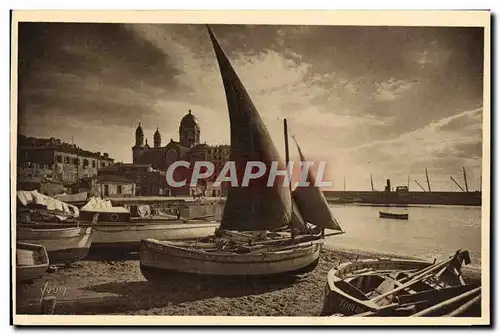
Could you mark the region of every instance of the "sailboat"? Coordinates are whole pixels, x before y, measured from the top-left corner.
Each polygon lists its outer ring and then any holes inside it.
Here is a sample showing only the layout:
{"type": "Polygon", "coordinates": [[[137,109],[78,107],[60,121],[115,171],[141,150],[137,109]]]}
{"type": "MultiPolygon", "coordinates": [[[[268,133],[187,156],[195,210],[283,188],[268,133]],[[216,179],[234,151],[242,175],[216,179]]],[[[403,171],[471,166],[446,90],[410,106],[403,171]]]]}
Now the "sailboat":
{"type": "MultiPolygon", "coordinates": [[[[230,120],[231,140],[231,160],[235,163],[236,171],[244,171],[247,161],[258,161],[266,164],[266,173],[259,179],[251,180],[247,187],[230,187],[228,193],[220,226],[215,235],[187,242],[165,241],[147,239],[141,240],[140,259],[141,272],[146,279],[155,281],[164,278],[166,274],[184,273],[208,276],[261,276],[308,273],[317,266],[321,249],[324,243],[324,228],[342,231],[335,220],[328,219],[331,215],[325,199],[318,196],[323,194],[312,183],[310,187],[298,188],[292,193],[291,188],[278,182],[268,188],[266,184],[268,175],[272,162],[277,161],[279,169],[284,170],[284,164],[258,112],[212,31],[208,26],[208,32],[218,61],[226,96],[230,120]]],[[[284,142],[287,146],[287,135],[284,142]]]]}

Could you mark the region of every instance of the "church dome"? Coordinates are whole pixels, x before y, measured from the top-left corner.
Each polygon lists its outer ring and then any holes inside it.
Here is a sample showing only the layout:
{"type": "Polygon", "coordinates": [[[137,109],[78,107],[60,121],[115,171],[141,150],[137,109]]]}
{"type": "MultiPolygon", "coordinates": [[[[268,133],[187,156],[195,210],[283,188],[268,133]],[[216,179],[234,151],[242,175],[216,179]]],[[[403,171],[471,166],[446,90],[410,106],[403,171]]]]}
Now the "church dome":
{"type": "Polygon", "coordinates": [[[192,114],[191,110],[189,110],[189,113],[184,116],[181,120],[180,127],[184,128],[185,127],[191,127],[195,126],[199,127],[199,123],[197,118],[192,114]]]}

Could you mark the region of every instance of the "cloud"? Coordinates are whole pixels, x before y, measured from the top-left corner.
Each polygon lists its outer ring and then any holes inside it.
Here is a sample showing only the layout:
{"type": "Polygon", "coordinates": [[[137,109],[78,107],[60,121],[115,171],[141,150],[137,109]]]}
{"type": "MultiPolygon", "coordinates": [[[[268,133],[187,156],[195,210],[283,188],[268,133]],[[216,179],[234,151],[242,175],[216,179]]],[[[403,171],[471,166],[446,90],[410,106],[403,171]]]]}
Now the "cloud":
{"type": "Polygon", "coordinates": [[[421,51],[416,51],[408,55],[408,60],[412,63],[417,65],[421,70],[428,69],[436,69],[444,65],[449,59],[451,55],[451,51],[440,46],[438,42],[435,40],[428,44],[428,49],[421,51]]]}
{"type": "Polygon", "coordinates": [[[360,128],[369,127],[379,125],[387,125],[390,121],[390,119],[378,119],[371,115],[359,116],[347,113],[343,114],[334,113],[334,111],[328,112],[321,109],[316,106],[312,106],[294,114],[291,119],[293,122],[302,127],[327,128],[331,130],[342,128],[352,129],[357,127],[360,128]]]}
{"type": "MultiPolygon", "coordinates": [[[[448,173],[460,164],[479,166],[481,142],[481,112],[472,109],[482,104],[481,31],[460,28],[334,27],[322,26],[216,25],[214,29],[221,44],[261,115],[279,150],[283,148],[283,118],[287,118],[292,132],[309,158],[328,160],[337,183],[347,176],[349,188],[357,187],[366,189],[370,183],[365,181],[371,170],[378,179],[388,175],[400,175],[426,167],[439,169],[443,180],[448,178],[448,173]]],[[[109,153],[119,160],[130,161],[135,127],[140,120],[147,136],[152,142],[152,133],[159,127],[164,142],[177,138],[180,119],[190,108],[200,121],[202,141],[209,143],[229,143],[229,121],[224,90],[217,62],[205,27],[200,25],[145,25],[43,24],[36,23],[20,29],[20,129],[29,136],[56,136],[69,142],[73,136],[78,145],[109,153]]]]}
{"type": "Polygon", "coordinates": [[[426,167],[435,174],[439,174],[443,183],[449,180],[448,176],[460,170],[462,166],[472,169],[475,174],[480,174],[482,151],[482,108],[466,111],[453,116],[444,118],[411,132],[406,133],[393,139],[368,143],[349,150],[347,154],[351,159],[351,164],[358,164],[370,169],[380,176],[387,175],[397,176],[401,179],[412,173],[421,174],[426,167]],[[370,164],[377,161],[376,165],[370,164]]]}
{"type": "Polygon", "coordinates": [[[376,84],[375,100],[388,101],[392,101],[397,99],[402,96],[403,93],[408,90],[413,86],[413,82],[406,80],[398,80],[392,77],[390,80],[376,84]]]}

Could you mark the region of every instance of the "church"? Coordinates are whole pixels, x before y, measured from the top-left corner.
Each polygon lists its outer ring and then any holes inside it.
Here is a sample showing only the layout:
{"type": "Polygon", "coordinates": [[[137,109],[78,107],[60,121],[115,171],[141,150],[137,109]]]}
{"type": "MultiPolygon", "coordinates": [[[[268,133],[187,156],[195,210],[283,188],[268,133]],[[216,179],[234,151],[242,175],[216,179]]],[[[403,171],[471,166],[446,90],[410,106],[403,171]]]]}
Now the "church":
{"type": "Polygon", "coordinates": [[[153,147],[150,146],[144,136],[144,132],[140,123],[135,132],[135,144],[132,148],[133,160],[133,164],[145,164],[152,165],[157,169],[161,171],[167,171],[168,167],[176,161],[183,160],[193,163],[197,161],[209,161],[213,163],[215,167],[215,171],[214,176],[216,176],[225,163],[230,159],[230,145],[223,145],[211,146],[204,143],[200,143],[200,135],[201,131],[199,122],[195,115],[190,111],[181,120],[179,128],[179,141],[170,140],[166,145],[162,145],[162,138],[158,127],[153,137],[153,147]]]}

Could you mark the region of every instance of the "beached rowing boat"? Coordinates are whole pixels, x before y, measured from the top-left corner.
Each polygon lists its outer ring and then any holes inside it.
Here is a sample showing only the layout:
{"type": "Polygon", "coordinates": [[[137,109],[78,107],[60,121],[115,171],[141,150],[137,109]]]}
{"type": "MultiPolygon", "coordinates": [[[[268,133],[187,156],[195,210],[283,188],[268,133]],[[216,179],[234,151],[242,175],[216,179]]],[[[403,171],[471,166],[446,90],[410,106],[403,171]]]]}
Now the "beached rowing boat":
{"type": "Polygon", "coordinates": [[[73,225],[65,225],[59,224],[58,226],[48,223],[38,223],[26,224],[18,224],[16,231],[17,242],[29,243],[43,245],[47,251],[49,258],[50,264],[61,264],[73,262],[85,258],[89,250],[92,240],[92,228],[86,227],[81,227],[73,225]]]}
{"type": "Polygon", "coordinates": [[[459,250],[455,255],[440,263],[436,263],[414,260],[392,259],[367,259],[343,263],[328,272],[323,308],[321,315],[326,316],[338,313],[345,315],[368,316],[407,316],[417,313],[456,296],[478,288],[480,284],[466,284],[461,275],[461,269],[462,263],[470,263],[468,252],[459,250]]]}
{"type": "Polygon", "coordinates": [[[132,218],[130,210],[124,207],[117,206],[113,206],[109,200],[93,197],[89,201],[85,206],[80,209],[80,226],[85,227],[91,227],[93,232],[92,249],[111,249],[118,252],[128,252],[139,251],[141,239],[150,238],[155,239],[184,240],[193,239],[209,235],[214,233],[215,229],[219,227],[219,222],[211,220],[209,220],[211,216],[190,219],[184,218],[179,218],[167,214],[151,216],[151,211],[148,205],[141,205],[138,211],[144,217],[132,218]]]}
{"type": "Polygon", "coordinates": [[[218,227],[220,223],[215,221],[193,220],[175,220],[133,220],[130,222],[100,222],[97,224],[81,223],[82,226],[92,227],[93,233],[92,248],[110,248],[114,250],[127,251],[139,251],[141,240],[148,238],[162,240],[189,240],[198,238],[213,234],[218,227]]]}
{"type": "Polygon", "coordinates": [[[266,276],[280,274],[297,274],[309,272],[315,268],[317,264],[323,241],[319,239],[301,243],[297,242],[290,246],[290,239],[281,238],[281,241],[276,241],[271,245],[257,244],[253,247],[242,244],[240,247],[228,248],[226,252],[218,248],[217,242],[208,243],[160,241],[149,239],[142,241],[141,250],[141,270],[146,279],[153,281],[160,281],[162,277],[178,273],[187,273],[212,276],[266,276]]]}
{"type": "Polygon", "coordinates": [[[16,245],[16,282],[24,282],[43,277],[49,266],[49,260],[47,252],[44,246],[30,243],[18,243],[16,245]]]}

